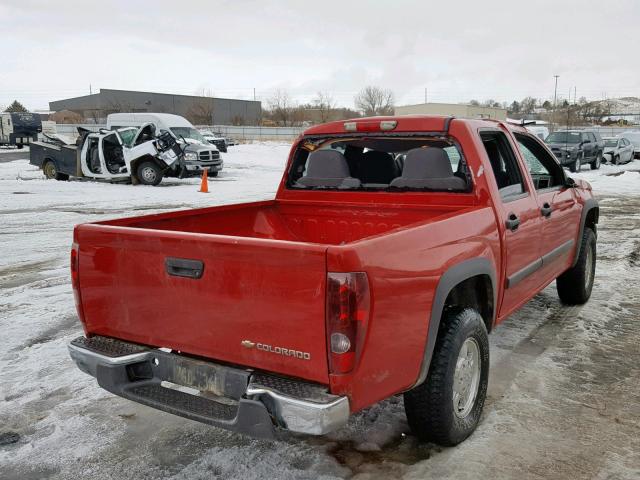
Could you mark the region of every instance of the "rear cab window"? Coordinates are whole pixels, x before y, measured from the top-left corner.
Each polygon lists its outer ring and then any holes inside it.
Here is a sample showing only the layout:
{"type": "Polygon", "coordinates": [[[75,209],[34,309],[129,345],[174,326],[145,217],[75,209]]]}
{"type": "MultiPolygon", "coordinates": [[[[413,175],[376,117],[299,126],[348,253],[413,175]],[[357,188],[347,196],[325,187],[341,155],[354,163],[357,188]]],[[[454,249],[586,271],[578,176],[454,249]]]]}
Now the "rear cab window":
{"type": "Polygon", "coordinates": [[[445,135],[416,135],[404,137],[397,134],[392,136],[381,135],[309,137],[301,141],[294,155],[294,160],[288,173],[287,188],[301,190],[415,191],[458,192],[470,192],[472,188],[472,179],[461,149],[453,139],[445,135]]]}

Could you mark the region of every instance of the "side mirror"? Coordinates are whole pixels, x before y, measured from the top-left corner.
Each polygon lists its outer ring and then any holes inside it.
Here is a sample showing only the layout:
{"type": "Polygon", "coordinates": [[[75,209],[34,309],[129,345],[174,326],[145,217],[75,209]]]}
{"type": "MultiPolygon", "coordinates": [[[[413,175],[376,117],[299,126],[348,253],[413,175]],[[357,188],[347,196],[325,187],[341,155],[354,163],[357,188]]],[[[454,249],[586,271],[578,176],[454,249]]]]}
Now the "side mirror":
{"type": "Polygon", "coordinates": [[[575,188],[577,185],[574,179],[570,177],[566,177],[565,181],[564,186],[568,188],[575,188]]]}

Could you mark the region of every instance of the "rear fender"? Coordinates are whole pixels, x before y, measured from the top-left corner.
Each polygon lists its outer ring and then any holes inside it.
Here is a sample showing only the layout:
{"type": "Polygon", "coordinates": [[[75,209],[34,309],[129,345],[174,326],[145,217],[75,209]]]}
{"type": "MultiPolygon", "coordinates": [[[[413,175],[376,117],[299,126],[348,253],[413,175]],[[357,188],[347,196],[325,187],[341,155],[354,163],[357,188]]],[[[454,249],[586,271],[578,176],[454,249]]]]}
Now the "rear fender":
{"type": "MultiPolygon", "coordinates": [[[[581,215],[580,226],[578,237],[576,243],[576,248],[573,262],[571,267],[575,266],[578,260],[581,244],[586,223],[590,213],[595,209],[595,212],[592,213],[596,215],[595,216],[594,223],[597,224],[599,219],[599,204],[595,198],[589,198],[585,200],[585,201],[581,215]]],[[[598,233],[594,231],[595,235],[598,233]]]]}
{"type": "Polygon", "coordinates": [[[446,300],[454,288],[462,282],[473,277],[481,275],[487,275],[491,280],[493,292],[493,300],[494,310],[491,325],[494,321],[497,302],[497,285],[495,268],[489,259],[485,258],[473,258],[462,262],[451,267],[442,275],[439,281],[434,295],[424,354],[418,377],[413,387],[422,384],[426,379],[436,342],[446,300]]]}

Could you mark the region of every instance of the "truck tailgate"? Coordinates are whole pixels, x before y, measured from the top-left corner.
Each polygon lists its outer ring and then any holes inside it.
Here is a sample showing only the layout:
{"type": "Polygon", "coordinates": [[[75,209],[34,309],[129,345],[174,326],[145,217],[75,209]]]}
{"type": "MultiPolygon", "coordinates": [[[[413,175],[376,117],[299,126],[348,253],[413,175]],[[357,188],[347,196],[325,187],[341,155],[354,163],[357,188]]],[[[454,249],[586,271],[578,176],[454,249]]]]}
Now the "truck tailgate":
{"type": "Polygon", "coordinates": [[[276,240],[164,231],[91,224],[76,226],[75,240],[79,247],[79,283],[86,333],[113,337],[153,346],[169,348],[191,354],[231,363],[285,374],[328,384],[325,324],[326,246],[276,240]],[[201,278],[197,279],[169,274],[166,262],[168,258],[202,261],[204,268],[201,278]]]}

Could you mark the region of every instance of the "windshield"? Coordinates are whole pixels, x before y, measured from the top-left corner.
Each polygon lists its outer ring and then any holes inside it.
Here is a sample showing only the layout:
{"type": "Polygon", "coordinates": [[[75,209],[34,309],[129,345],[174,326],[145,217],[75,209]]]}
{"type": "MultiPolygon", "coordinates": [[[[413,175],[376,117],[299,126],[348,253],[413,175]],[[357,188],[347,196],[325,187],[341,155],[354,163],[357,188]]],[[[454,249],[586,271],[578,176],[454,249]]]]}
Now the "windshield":
{"type": "Polygon", "coordinates": [[[616,147],[617,145],[618,140],[614,138],[615,139],[605,139],[605,146],[610,147],[616,147]]]}
{"type": "Polygon", "coordinates": [[[192,127],[171,127],[170,130],[178,139],[182,137],[186,139],[192,139],[206,144],[206,141],[202,134],[192,127]]]}
{"type": "Polygon", "coordinates": [[[138,128],[125,128],[117,130],[123,142],[126,146],[131,147],[138,131],[138,128]]]}
{"type": "Polygon", "coordinates": [[[547,137],[545,141],[547,143],[568,143],[572,144],[576,143],[580,143],[581,139],[581,133],[577,132],[554,132],[547,137]]]}
{"type": "Polygon", "coordinates": [[[294,189],[311,189],[390,191],[406,190],[415,191],[438,191],[469,192],[472,184],[471,177],[462,153],[449,137],[443,136],[401,138],[380,136],[382,137],[324,138],[311,138],[302,141],[296,151],[288,177],[287,187],[294,189]]]}

